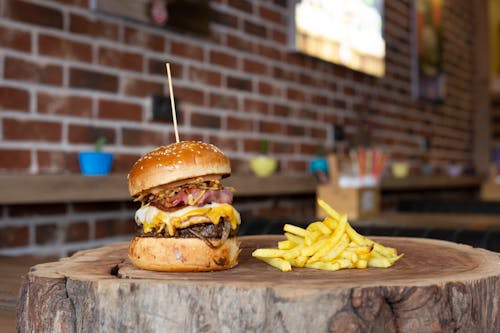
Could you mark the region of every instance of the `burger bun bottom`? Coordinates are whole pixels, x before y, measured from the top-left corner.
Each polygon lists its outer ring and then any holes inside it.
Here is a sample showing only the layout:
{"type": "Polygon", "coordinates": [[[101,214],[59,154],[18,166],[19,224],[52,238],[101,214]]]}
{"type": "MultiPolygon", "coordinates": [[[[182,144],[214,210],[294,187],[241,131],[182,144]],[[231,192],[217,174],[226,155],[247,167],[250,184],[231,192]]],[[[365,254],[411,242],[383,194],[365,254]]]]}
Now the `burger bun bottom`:
{"type": "Polygon", "coordinates": [[[232,237],[228,239],[220,246],[220,240],[211,241],[215,248],[209,247],[203,240],[196,238],[170,238],[148,237],[134,237],[129,245],[128,255],[133,265],[142,269],[156,271],[183,272],[196,272],[222,270],[232,268],[238,264],[239,246],[239,242],[236,238],[232,237]]]}

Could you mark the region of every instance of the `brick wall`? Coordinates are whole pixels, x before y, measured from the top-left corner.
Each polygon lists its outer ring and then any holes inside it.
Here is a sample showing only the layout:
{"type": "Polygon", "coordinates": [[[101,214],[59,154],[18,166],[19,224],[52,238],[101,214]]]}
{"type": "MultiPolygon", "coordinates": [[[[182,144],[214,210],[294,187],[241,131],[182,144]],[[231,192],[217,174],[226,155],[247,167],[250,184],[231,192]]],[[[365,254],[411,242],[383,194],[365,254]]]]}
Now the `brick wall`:
{"type": "MultiPolygon", "coordinates": [[[[167,93],[164,61],[172,63],[174,90],[179,112],[181,139],[196,139],[213,142],[230,156],[235,172],[247,172],[247,159],[258,151],[260,138],[268,139],[271,153],[279,159],[281,172],[304,173],[319,144],[332,148],[332,124],[344,125],[349,138],[361,128],[370,131],[372,143],[384,147],[396,157],[408,158],[416,165],[426,155],[421,144],[424,137],[431,137],[430,158],[437,163],[472,163],[472,122],[473,5],[467,0],[447,1],[443,13],[445,73],[447,77],[446,102],[440,106],[416,102],[411,99],[410,20],[410,1],[386,0],[384,33],[387,45],[386,77],[375,78],[303,55],[291,52],[287,49],[287,1],[216,0],[210,5],[214,12],[210,36],[206,38],[165,30],[89,11],[85,0],[31,1],[1,0],[0,8],[0,171],[33,173],[78,172],[77,151],[90,149],[96,138],[103,134],[107,139],[106,150],[115,153],[114,172],[127,172],[137,157],[154,147],[174,141],[171,124],[151,120],[150,93],[167,93]]],[[[120,219],[133,214],[133,208],[124,203],[109,207],[95,203],[88,212],[78,212],[78,205],[70,203],[47,215],[41,206],[22,207],[23,216],[18,216],[16,206],[3,207],[0,235],[3,248],[49,251],[57,243],[60,253],[107,239],[96,227],[102,219],[122,230],[119,222],[109,220],[116,215],[120,219]],[[20,228],[14,238],[8,228],[20,228]]],[[[265,198],[253,204],[248,211],[261,212],[269,206],[265,198]]],[[[289,207],[294,205],[293,199],[282,202],[284,215],[290,213],[289,207]]],[[[311,200],[302,211],[312,213],[311,200]]]]}

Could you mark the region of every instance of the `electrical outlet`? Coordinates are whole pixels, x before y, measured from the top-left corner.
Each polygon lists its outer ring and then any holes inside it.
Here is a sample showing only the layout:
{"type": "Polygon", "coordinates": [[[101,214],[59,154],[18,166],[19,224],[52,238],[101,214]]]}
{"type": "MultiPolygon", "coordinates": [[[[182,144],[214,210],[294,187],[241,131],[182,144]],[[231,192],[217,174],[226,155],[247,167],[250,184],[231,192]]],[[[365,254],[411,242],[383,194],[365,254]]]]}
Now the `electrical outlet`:
{"type": "Polygon", "coordinates": [[[332,133],[333,141],[334,143],[338,143],[344,141],[345,137],[345,134],[343,126],[336,124],[335,123],[332,127],[332,133]]]}
{"type": "MultiPolygon", "coordinates": [[[[151,96],[152,100],[151,107],[152,105],[152,120],[156,121],[173,122],[170,97],[163,95],[159,95],[155,94],[151,96]]],[[[180,114],[176,115],[178,122],[180,122],[180,114]]],[[[177,110],[177,103],[174,102],[177,110]]]]}

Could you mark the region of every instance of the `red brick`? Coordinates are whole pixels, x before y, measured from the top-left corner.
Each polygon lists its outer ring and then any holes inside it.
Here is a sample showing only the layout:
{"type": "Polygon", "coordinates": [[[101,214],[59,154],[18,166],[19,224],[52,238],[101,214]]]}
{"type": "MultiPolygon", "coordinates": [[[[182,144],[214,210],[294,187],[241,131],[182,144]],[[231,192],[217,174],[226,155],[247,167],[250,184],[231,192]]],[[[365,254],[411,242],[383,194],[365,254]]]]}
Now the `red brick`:
{"type": "Polygon", "coordinates": [[[194,127],[198,127],[216,129],[220,129],[221,127],[221,121],[220,117],[213,115],[204,114],[198,113],[192,113],[191,116],[191,125],[194,127]]]}
{"type": "Polygon", "coordinates": [[[265,102],[255,100],[251,99],[245,99],[244,102],[244,106],[243,108],[245,112],[256,113],[266,114],[269,113],[269,105],[265,102]]]}
{"type": "Polygon", "coordinates": [[[114,49],[104,47],[100,47],[98,55],[98,61],[100,65],[101,65],[128,70],[142,72],[142,56],[136,53],[126,52],[114,49]]]}
{"type": "Polygon", "coordinates": [[[6,227],[0,228],[0,248],[8,248],[26,246],[29,244],[29,228],[26,226],[20,226],[18,227],[6,227]]]}
{"type": "Polygon", "coordinates": [[[210,135],[208,141],[216,146],[220,149],[226,154],[230,151],[236,151],[238,147],[238,143],[236,139],[234,138],[221,137],[217,135],[210,135]]]}
{"type": "Polygon", "coordinates": [[[68,39],[44,34],[40,34],[38,38],[38,49],[40,54],[45,55],[66,59],[85,62],[92,62],[92,49],[91,45],[75,41],[68,39]]]}
{"type": "Polygon", "coordinates": [[[328,105],[328,99],[326,96],[322,95],[313,95],[311,98],[311,102],[314,104],[321,105],[323,106],[328,105]]]}
{"type": "Polygon", "coordinates": [[[75,6],[87,9],[89,5],[88,0],[53,0],[62,4],[75,6]]]}
{"type": "Polygon", "coordinates": [[[99,118],[124,120],[137,121],[142,120],[142,106],[137,104],[133,104],[124,102],[108,100],[100,100],[98,106],[99,104],[99,118]]]}
{"type": "Polygon", "coordinates": [[[91,144],[95,143],[98,138],[102,136],[106,137],[106,144],[114,144],[116,141],[116,134],[114,129],[110,128],[90,126],[86,125],[82,125],[70,124],[68,127],[68,141],[71,143],[82,143],[91,144]]]}
{"type": "Polygon", "coordinates": [[[261,140],[257,139],[244,139],[243,143],[245,152],[254,153],[260,153],[261,147],[261,140]]]}
{"type": "Polygon", "coordinates": [[[276,104],[273,107],[273,114],[277,116],[288,117],[291,113],[292,112],[290,107],[288,105],[276,104]]]}
{"type": "MultiPolygon", "coordinates": [[[[312,87],[310,86],[315,86],[319,80],[318,79],[317,77],[314,77],[311,75],[303,73],[300,73],[298,79],[299,81],[302,85],[312,87]]],[[[323,85],[318,85],[321,86],[323,85]]]]}
{"type": "MultiPolygon", "coordinates": [[[[113,169],[115,172],[128,173],[131,169],[135,162],[139,159],[139,155],[130,154],[126,154],[116,153],[114,156],[113,165],[113,169]]],[[[167,142],[170,142],[168,143],[174,142],[173,140],[167,142]]],[[[136,209],[139,207],[135,208],[136,209]]]]}
{"type": "Polygon", "coordinates": [[[37,160],[39,171],[42,172],[52,173],[57,172],[71,172],[76,173],[80,171],[78,160],[78,156],[76,152],[53,151],[49,151],[37,150],[37,160]]]}
{"type": "Polygon", "coordinates": [[[150,33],[143,30],[139,30],[131,27],[125,27],[124,39],[126,44],[140,47],[148,49],[159,52],[163,52],[165,48],[165,41],[164,37],[158,34],[150,33]]]}
{"type": "Polygon", "coordinates": [[[9,149],[5,148],[0,148],[0,170],[3,169],[15,170],[28,169],[31,164],[31,156],[30,151],[26,150],[9,149]]]}
{"type": "Polygon", "coordinates": [[[254,73],[256,74],[267,75],[269,72],[268,66],[264,63],[262,62],[249,59],[244,59],[243,66],[244,72],[254,73]]]}
{"type": "Polygon", "coordinates": [[[293,145],[292,145],[287,142],[271,142],[269,146],[270,148],[270,153],[282,153],[289,154],[293,153],[293,145]]]}
{"type": "Polygon", "coordinates": [[[233,28],[237,28],[238,26],[238,17],[227,13],[222,13],[218,11],[213,11],[212,16],[212,20],[214,23],[222,25],[233,28]]]}
{"type": "MultiPolygon", "coordinates": [[[[149,59],[148,62],[148,73],[162,76],[164,79],[166,75],[167,75],[165,61],[164,59],[149,59]]],[[[182,64],[176,63],[171,63],[170,65],[171,75],[173,79],[178,78],[182,78],[183,76],[183,69],[184,71],[182,64]]]]}
{"type": "Polygon", "coordinates": [[[23,141],[30,140],[35,140],[39,142],[56,142],[61,140],[62,136],[62,127],[60,123],[31,120],[10,119],[8,118],[3,120],[3,129],[4,131],[3,140],[19,140],[23,141]]]}
{"type": "Polygon", "coordinates": [[[273,70],[273,76],[278,79],[281,79],[289,81],[296,81],[296,78],[297,74],[295,71],[287,70],[286,70],[280,67],[274,67],[273,70]]]}
{"type": "Polygon", "coordinates": [[[281,25],[284,23],[284,17],[280,11],[277,11],[270,8],[267,8],[262,6],[258,8],[259,16],[268,21],[281,25]]]}
{"type": "Polygon", "coordinates": [[[129,146],[159,146],[164,145],[167,141],[165,130],[155,131],[148,129],[122,128],[122,140],[124,145],[129,146]]]}
{"type": "Polygon", "coordinates": [[[274,91],[273,86],[271,83],[265,82],[259,82],[258,87],[258,93],[262,95],[273,95],[274,91]]]}
{"type": "Polygon", "coordinates": [[[264,45],[258,45],[258,54],[262,56],[276,60],[280,60],[284,57],[283,56],[282,52],[277,48],[264,45]]]}
{"type": "Polygon", "coordinates": [[[229,0],[228,2],[229,6],[233,7],[241,11],[248,13],[252,13],[253,11],[253,9],[252,2],[248,0],[229,0]]]}
{"type": "Polygon", "coordinates": [[[23,89],[16,88],[3,86],[0,86],[0,110],[29,111],[30,100],[30,96],[28,91],[23,89]]]}
{"type": "Polygon", "coordinates": [[[305,130],[304,126],[294,125],[287,125],[286,127],[286,131],[287,135],[292,136],[304,136],[305,134],[305,130]]]}
{"type": "Polygon", "coordinates": [[[234,89],[238,90],[251,92],[252,90],[252,80],[241,77],[229,76],[227,78],[227,87],[230,89],[234,89]]]}
{"type": "Polygon", "coordinates": [[[288,41],[287,37],[288,38],[286,33],[280,30],[274,29],[271,32],[271,38],[272,40],[284,45],[286,45],[288,41]]]}
{"type": "MultiPolygon", "coordinates": [[[[192,141],[204,141],[204,136],[201,134],[191,133],[187,133],[189,134],[182,134],[181,136],[181,140],[192,141]]],[[[173,140],[168,141],[171,142],[173,142],[173,140]]]]}
{"type": "Polygon", "coordinates": [[[238,108],[238,102],[237,98],[233,95],[226,95],[215,93],[210,93],[209,98],[209,103],[210,107],[217,108],[219,108],[231,110],[237,110],[238,108]]]}
{"type": "Polygon", "coordinates": [[[192,104],[200,105],[204,105],[204,91],[196,88],[181,87],[177,87],[175,88],[174,89],[174,95],[176,99],[176,101],[182,103],[186,102],[192,104]]]}
{"type": "Polygon", "coordinates": [[[228,116],[227,119],[227,130],[233,131],[244,132],[251,132],[255,131],[254,120],[250,119],[240,118],[232,116],[228,116]]]}
{"type": "Polygon", "coordinates": [[[333,102],[334,107],[338,109],[346,109],[347,106],[346,101],[338,99],[334,99],[333,102]]]}
{"type": "Polygon", "coordinates": [[[36,237],[36,244],[39,245],[54,244],[58,243],[59,238],[58,236],[58,232],[59,230],[57,225],[55,224],[49,224],[47,225],[37,225],[36,228],[35,233],[36,237]]]}
{"type": "Polygon", "coordinates": [[[259,130],[260,132],[274,134],[281,134],[285,133],[284,127],[283,124],[271,121],[264,121],[260,120],[258,124],[259,130]]]}
{"type": "Polygon", "coordinates": [[[172,41],[171,43],[170,50],[172,54],[181,56],[189,58],[200,61],[203,61],[203,49],[200,47],[190,44],[185,43],[187,42],[178,42],[172,41]]]}
{"type": "Polygon", "coordinates": [[[287,91],[287,98],[290,100],[298,101],[300,102],[304,102],[305,100],[305,96],[304,92],[298,89],[292,88],[288,88],[287,91]]]}
{"type": "Polygon", "coordinates": [[[6,57],[4,65],[4,77],[7,79],[26,81],[36,83],[62,86],[62,69],[60,66],[44,64],[45,63],[37,63],[16,58],[6,57]]]}
{"type": "Polygon", "coordinates": [[[267,29],[265,26],[251,21],[245,20],[243,26],[244,30],[246,33],[257,37],[264,38],[267,36],[267,29]]]}
{"type": "Polygon", "coordinates": [[[125,235],[130,235],[134,234],[136,230],[136,226],[135,222],[131,219],[111,219],[105,220],[97,221],[95,225],[95,238],[97,239],[113,237],[125,235]]]}
{"type": "Polygon", "coordinates": [[[220,72],[212,71],[206,69],[191,67],[189,70],[189,78],[190,82],[199,83],[205,84],[209,86],[214,86],[216,87],[221,85],[222,77],[220,72]]]}
{"type": "Polygon", "coordinates": [[[66,233],[66,242],[76,242],[87,241],[89,238],[89,226],[88,222],[79,222],[75,223],[72,223],[67,226],[66,233]]]}
{"type": "Polygon", "coordinates": [[[28,32],[9,27],[0,26],[0,44],[2,47],[14,49],[20,51],[31,52],[31,36],[30,32],[28,32]]]}
{"type": "Polygon", "coordinates": [[[226,37],[226,45],[230,46],[232,48],[249,53],[253,53],[254,51],[255,46],[253,42],[247,39],[239,38],[241,37],[237,36],[231,34],[227,34],[226,37]]]}
{"type": "MultiPolygon", "coordinates": [[[[140,79],[135,79],[130,77],[122,78],[124,87],[124,93],[131,96],[144,97],[154,94],[162,94],[164,91],[164,84],[140,79]]],[[[177,89],[174,89],[174,96],[177,97],[177,89]]]]}
{"type": "Polygon", "coordinates": [[[106,39],[116,41],[118,40],[118,25],[113,23],[104,21],[99,19],[95,17],[86,17],[74,14],[70,14],[70,31],[75,33],[82,34],[92,37],[106,39]]]}
{"type": "Polygon", "coordinates": [[[315,128],[311,131],[310,136],[310,137],[315,138],[322,140],[326,140],[327,138],[327,133],[326,129],[320,128],[315,128]]]}
{"type": "Polygon", "coordinates": [[[71,87],[76,88],[80,88],[94,90],[100,90],[110,92],[116,92],[118,89],[118,78],[114,75],[98,72],[76,68],[70,68],[70,81],[69,83],[71,87]]]}
{"type": "Polygon", "coordinates": [[[87,203],[72,203],[73,211],[76,213],[94,213],[101,212],[120,211],[123,205],[119,202],[89,202],[87,203]]]}
{"type": "Polygon", "coordinates": [[[313,155],[318,153],[318,151],[319,145],[309,144],[305,143],[301,143],[299,146],[299,150],[301,154],[309,155],[313,155]]]}
{"type": "Polygon", "coordinates": [[[210,54],[210,63],[234,69],[235,67],[236,69],[237,62],[237,58],[234,56],[224,52],[218,51],[211,51],[210,54]]]}
{"type": "Polygon", "coordinates": [[[62,29],[63,27],[63,16],[61,11],[51,8],[23,1],[9,0],[5,0],[3,4],[4,6],[4,16],[13,20],[31,24],[45,26],[53,28],[62,29]]]}
{"type": "Polygon", "coordinates": [[[39,92],[37,96],[37,112],[46,114],[67,115],[88,118],[92,116],[92,99],[88,97],[77,96],[73,95],[64,95],[39,92]]]}

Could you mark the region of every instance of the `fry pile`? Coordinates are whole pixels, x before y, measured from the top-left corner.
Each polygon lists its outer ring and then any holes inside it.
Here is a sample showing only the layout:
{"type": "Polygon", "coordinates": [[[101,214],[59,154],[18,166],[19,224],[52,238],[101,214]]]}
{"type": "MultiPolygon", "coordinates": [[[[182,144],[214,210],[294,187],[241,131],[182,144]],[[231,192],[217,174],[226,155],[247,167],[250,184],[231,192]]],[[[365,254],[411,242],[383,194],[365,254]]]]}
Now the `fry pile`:
{"type": "Polygon", "coordinates": [[[334,271],[346,268],[360,268],[375,267],[386,268],[391,266],[404,255],[398,255],[396,249],[384,246],[365,237],[356,232],[348,222],[346,214],[340,214],[318,197],[318,203],[328,216],[323,221],[311,222],[306,229],[289,224],[285,224],[284,229],[286,240],[278,242],[278,248],[266,248],[256,249],[251,255],[285,272],[291,271],[292,267],[304,267],[334,271]]]}

